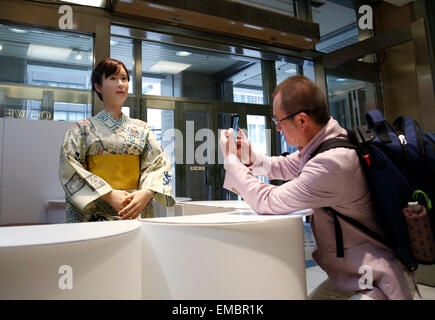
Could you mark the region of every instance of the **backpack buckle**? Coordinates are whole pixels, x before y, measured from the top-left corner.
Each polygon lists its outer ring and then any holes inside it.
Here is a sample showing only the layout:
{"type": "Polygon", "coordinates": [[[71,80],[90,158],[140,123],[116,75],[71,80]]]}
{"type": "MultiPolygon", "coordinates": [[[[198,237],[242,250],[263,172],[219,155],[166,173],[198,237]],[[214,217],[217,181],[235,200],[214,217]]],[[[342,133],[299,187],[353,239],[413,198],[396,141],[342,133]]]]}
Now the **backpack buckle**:
{"type": "Polygon", "coordinates": [[[372,165],[369,154],[364,154],[363,156],[366,161],[367,165],[370,166],[372,165]]]}

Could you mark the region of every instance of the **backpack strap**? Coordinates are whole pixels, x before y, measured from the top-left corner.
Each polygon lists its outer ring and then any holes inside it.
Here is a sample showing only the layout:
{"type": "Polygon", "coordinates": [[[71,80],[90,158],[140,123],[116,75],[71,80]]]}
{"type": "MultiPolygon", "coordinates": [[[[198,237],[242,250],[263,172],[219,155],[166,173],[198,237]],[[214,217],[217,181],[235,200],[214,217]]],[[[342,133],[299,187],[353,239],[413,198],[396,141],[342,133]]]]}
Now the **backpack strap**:
{"type": "Polygon", "coordinates": [[[380,140],[384,143],[391,143],[392,141],[389,136],[387,126],[390,126],[389,125],[385,120],[382,114],[378,109],[375,109],[368,112],[367,111],[366,117],[367,123],[369,127],[374,128],[380,140]]]}
{"type": "Polygon", "coordinates": [[[341,227],[339,222],[338,217],[349,223],[370,237],[374,239],[383,244],[391,249],[393,249],[392,245],[386,238],[382,236],[370,229],[366,226],[358,221],[352,218],[342,214],[330,207],[323,207],[327,211],[332,215],[334,219],[335,231],[336,242],[337,258],[344,258],[344,252],[343,237],[341,227]]]}
{"type": "MultiPolygon", "coordinates": [[[[338,217],[349,223],[366,234],[370,237],[385,245],[390,248],[393,246],[388,242],[386,238],[378,234],[367,227],[363,224],[356,220],[350,217],[344,215],[340,213],[334,209],[330,207],[324,207],[323,209],[330,213],[333,217],[334,221],[336,244],[337,258],[344,258],[344,252],[343,235],[341,226],[338,217]]],[[[356,150],[357,151],[359,150],[357,146],[349,141],[345,139],[339,138],[333,138],[326,140],[320,144],[318,148],[311,154],[311,158],[322,152],[335,148],[342,147],[356,150]]],[[[355,141],[359,146],[361,143],[361,141],[355,141]]],[[[364,142],[366,141],[365,137],[361,136],[364,142]]]]}
{"type": "Polygon", "coordinates": [[[310,159],[311,159],[318,154],[321,153],[330,149],[342,147],[357,150],[357,147],[352,143],[345,139],[339,138],[333,138],[326,140],[320,144],[314,152],[310,155],[310,159]]]}

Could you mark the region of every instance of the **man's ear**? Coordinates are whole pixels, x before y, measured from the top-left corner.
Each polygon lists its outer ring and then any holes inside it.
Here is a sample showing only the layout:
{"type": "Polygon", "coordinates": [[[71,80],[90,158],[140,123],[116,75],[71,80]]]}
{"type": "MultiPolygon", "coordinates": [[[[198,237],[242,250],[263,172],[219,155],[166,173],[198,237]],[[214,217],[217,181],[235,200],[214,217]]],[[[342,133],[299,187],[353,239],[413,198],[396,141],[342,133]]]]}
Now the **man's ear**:
{"type": "Polygon", "coordinates": [[[301,113],[299,118],[298,120],[301,126],[301,127],[305,128],[310,122],[311,119],[309,117],[306,113],[301,113]]]}

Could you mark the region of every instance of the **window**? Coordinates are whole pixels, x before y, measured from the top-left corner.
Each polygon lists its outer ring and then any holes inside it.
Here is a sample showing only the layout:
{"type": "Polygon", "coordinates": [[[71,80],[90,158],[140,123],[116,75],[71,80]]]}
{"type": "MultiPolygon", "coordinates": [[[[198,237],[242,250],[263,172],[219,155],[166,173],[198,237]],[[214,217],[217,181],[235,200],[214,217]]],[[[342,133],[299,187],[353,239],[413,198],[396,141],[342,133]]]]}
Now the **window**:
{"type": "Polygon", "coordinates": [[[91,104],[79,104],[59,102],[55,102],[54,107],[54,116],[53,120],[60,121],[64,121],[75,122],[86,118],[91,116],[91,104]]]}
{"type": "MultiPolygon", "coordinates": [[[[247,115],[248,134],[248,138],[251,144],[253,151],[257,153],[261,153],[266,155],[270,155],[270,130],[266,130],[266,117],[261,115],[247,115]],[[267,131],[269,133],[266,137],[267,131]]],[[[257,176],[257,180],[258,179],[266,183],[269,181],[266,177],[257,176]]]]}
{"type": "Polygon", "coordinates": [[[147,122],[155,136],[157,140],[162,147],[165,152],[168,156],[171,162],[173,195],[176,196],[176,178],[175,169],[176,171],[175,162],[175,136],[172,131],[174,128],[174,111],[161,109],[147,108],[147,122]]]}
{"type": "Polygon", "coordinates": [[[351,1],[342,1],[342,5],[336,1],[328,1],[312,11],[313,17],[313,22],[319,23],[320,33],[320,42],[316,44],[316,50],[321,52],[328,53],[350,45],[359,41],[359,33],[357,21],[357,9],[356,4],[351,1]],[[335,17],[335,19],[331,19],[331,17],[335,17]]]}
{"type": "Polygon", "coordinates": [[[90,81],[93,65],[93,37],[72,32],[56,31],[50,31],[33,27],[18,26],[0,24],[0,97],[0,115],[6,117],[33,120],[45,120],[74,121],[90,115],[90,81]],[[70,94],[70,89],[84,90],[70,94]],[[87,102],[85,103],[78,103],[72,99],[87,102]]]}
{"type": "Polygon", "coordinates": [[[161,44],[142,40],[142,94],[164,96],[215,100],[259,104],[263,104],[263,92],[261,68],[261,60],[248,58],[199,49],[166,44],[161,44]]]}
{"type": "Polygon", "coordinates": [[[133,93],[134,87],[134,70],[133,65],[134,67],[133,48],[133,40],[125,38],[112,36],[110,39],[110,57],[117,60],[121,61],[126,67],[130,77],[128,93],[133,93]]]}

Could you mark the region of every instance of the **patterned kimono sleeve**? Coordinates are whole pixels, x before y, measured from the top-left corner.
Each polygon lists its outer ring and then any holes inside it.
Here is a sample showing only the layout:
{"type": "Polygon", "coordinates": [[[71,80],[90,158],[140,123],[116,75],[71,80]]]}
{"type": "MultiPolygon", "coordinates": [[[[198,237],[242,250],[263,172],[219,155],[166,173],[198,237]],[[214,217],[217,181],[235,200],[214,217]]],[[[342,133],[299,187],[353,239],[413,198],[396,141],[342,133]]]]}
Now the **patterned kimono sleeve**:
{"type": "Polygon", "coordinates": [[[148,128],[147,138],[144,150],[140,157],[140,173],[139,190],[147,189],[155,191],[153,198],[162,205],[167,207],[171,207],[176,203],[172,195],[172,180],[171,161],[162,149],[151,130],[148,128]]]}
{"type": "Polygon", "coordinates": [[[86,211],[88,205],[103,195],[113,190],[108,183],[98,176],[86,170],[86,153],[87,149],[84,136],[82,133],[80,124],[76,123],[66,134],[60,152],[59,177],[67,199],[76,207],[80,210],[86,211]]]}

